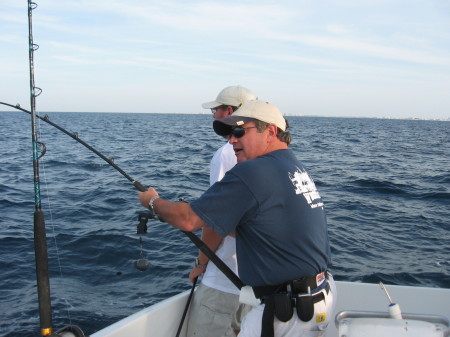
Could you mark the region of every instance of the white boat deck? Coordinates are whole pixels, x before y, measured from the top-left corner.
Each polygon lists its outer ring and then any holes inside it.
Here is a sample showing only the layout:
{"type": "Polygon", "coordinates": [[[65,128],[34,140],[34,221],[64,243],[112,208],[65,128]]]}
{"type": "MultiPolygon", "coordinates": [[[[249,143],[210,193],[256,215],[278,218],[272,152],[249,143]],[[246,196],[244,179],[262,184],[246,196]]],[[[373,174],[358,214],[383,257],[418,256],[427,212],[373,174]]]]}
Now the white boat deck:
{"type": "MultiPolygon", "coordinates": [[[[138,312],[92,335],[92,337],[175,337],[189,292],[187,291],[138,312]]],[[[450,289],[386,285],[393,300],[399,304],[403,313],[433,315],[438,315],[450,319],[450,289]]],[[[338,297],[335,314],[344,311],[370,311],[387,312],[389,302],[385,294],[378,284],[368,284],[337,281],[338,297]]],[[[325,336],[338,337],[338,330],[333,319],[325,336]]],[[[184,329],[179,337],[186,337],[184,329]]]]}

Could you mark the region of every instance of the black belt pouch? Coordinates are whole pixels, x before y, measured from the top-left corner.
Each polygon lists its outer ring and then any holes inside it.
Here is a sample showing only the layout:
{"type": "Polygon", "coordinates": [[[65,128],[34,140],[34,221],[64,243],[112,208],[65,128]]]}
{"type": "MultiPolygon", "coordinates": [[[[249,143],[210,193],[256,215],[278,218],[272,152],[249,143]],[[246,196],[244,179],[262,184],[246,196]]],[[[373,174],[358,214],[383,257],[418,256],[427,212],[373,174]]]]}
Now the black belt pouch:
{"type": "Polygon", "coordinates": [[[313,296],[309,295],[303,295],[305,296],[301,296],[297,297],[296,302],[297,315],[303,322],[307,322],[311,320],[313,318],[314,312],[314,307],[313,296]]]}
{"type": "Polygon", "coordinates": [[[285,322],[289,321],[292,318],[293,314],[293,306],[292,299],[290,294],[275,294],[271,295],[272,299],[273,299],[275,316],[280,320],[280,321],[285,322]]]}

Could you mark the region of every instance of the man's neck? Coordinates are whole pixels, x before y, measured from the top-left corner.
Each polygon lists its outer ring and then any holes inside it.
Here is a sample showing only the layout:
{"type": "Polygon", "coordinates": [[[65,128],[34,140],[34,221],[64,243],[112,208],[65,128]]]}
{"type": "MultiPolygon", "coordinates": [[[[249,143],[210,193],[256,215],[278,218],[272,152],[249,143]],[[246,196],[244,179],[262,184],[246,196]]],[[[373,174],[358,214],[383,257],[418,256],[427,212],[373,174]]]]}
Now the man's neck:
{"type": "Polygon", "coordinates": [[[278,140],[270,144],[265,153],[266,154],[274,151],[286,149],[288,148],[288,145],[284,142],[282,142],[278,140]]]}

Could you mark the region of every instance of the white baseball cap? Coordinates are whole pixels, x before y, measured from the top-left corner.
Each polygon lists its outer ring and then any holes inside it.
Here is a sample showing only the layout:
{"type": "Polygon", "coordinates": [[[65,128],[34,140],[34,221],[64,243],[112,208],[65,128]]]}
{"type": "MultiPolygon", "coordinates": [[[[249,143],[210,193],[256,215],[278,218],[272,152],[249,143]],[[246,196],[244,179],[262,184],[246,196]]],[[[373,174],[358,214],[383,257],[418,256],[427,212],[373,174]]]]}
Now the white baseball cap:
{"type": "Polygon", "coordinates": [[[202,106],[203,108],[208,109],[215,108],[224,105],[238,107],[244,102],[250,100],[254,100],[258,98],[248,89],[239,85],[235,86],[230,86],[223,89],[218,95],[215,101],[203,103],[202,106]]]}
{"type": "Polygon", "coordinates": [[[243,103],[231,116],[213,121],[213,128],[218,135],[227,136],[231,134],[231,129],[236,126],[240,126],[253,120],[259,120],[270,124],[274,124],[283,131],[286,131],[286,121],[281,112],[276,106],[268,102],[260,100],[251,100],[243,103]]]}

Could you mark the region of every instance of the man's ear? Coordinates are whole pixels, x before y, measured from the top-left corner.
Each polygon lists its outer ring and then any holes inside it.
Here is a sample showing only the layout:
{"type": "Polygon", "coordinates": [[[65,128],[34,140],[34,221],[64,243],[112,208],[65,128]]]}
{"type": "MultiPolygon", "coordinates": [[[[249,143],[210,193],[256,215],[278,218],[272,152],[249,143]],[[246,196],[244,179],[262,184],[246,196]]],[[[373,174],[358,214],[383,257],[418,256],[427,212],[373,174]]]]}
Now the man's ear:
{"type": "Polygon", "coordinates": [[[278,129],[276,125],[272,124],[271,123],[268,127],[269,135],[275,137],[275,138],[277,137],[278,129]]]}
{"type": "Polygon", "coordinates": [[[234,107],[228,106],[226,112],[226,117],[228,117],[232,115],[234,111],[233,108],[234,107]]]}

